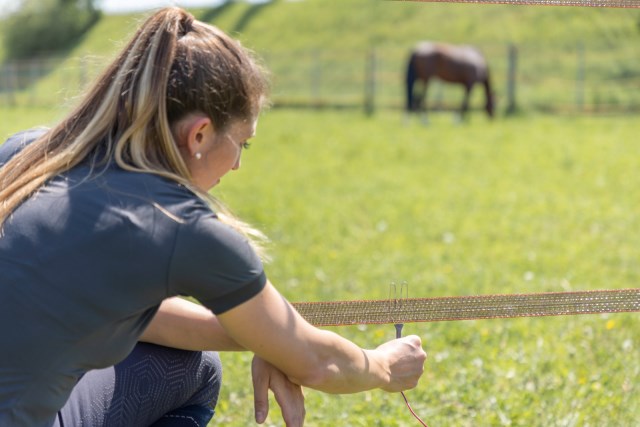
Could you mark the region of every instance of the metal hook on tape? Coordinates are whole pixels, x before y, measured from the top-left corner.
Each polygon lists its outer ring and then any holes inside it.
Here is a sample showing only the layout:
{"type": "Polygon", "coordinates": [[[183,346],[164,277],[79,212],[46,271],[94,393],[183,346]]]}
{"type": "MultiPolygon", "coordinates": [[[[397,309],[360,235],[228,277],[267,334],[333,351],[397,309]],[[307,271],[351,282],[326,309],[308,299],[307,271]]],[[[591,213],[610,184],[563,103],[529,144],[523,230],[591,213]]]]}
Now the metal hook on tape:
{"type": "Polygon", "coordinates": [[[406,281],[401,281],[399,288],[393,281],[390,285],[389,296],[389,301],[390,323],[393,323],[396,331],[396,338],[400,338],[402,335],[403,323],[398,322],[398,319],[402,318],[401,313],[405,302],[408,298],[408,285],[406,281]]]}

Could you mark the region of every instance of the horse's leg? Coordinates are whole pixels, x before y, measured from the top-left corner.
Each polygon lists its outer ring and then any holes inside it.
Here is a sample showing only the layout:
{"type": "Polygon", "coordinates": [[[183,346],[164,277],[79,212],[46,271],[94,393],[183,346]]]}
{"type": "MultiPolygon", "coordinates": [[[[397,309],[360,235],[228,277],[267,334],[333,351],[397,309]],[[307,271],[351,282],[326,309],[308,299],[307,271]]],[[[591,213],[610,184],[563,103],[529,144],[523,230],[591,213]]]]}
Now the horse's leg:
{"type": "Polygon", "coordinates": [[[411,94],[408,98],[407,110],[405,116],[405,123],[408,123],[412,115],[419,115],[423,110],[424,100],[426,88],[426,83],[422,80],[416,79],[413,84],[411,88],[411,94]]]}
{"type": "Polygon", "coordinates": [[[468,112],[470,96],[473,85],[471,84],[465,84],[464,87],[465,89],[462,103],[458,119],[459,122],[465,121],[464,120],[468,112]]]}
{"type": "Polygon", "coordinates": [[[427,98],[428,91],[428,87],[429,79],[425,80],[422,88],[422,92],[420,98],[420,110],[423,112],[422,117],[422,121],[423,125],[427,125],[428,123],[428,115],[427,117],[428,109],[428,96],[427,98]]]}

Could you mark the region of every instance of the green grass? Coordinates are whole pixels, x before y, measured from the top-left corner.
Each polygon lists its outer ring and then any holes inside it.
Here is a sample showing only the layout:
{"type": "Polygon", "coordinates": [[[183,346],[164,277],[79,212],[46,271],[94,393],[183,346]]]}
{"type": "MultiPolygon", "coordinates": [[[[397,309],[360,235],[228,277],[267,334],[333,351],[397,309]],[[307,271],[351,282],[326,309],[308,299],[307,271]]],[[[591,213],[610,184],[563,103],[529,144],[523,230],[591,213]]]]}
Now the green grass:
{"type": "Polygon", "coordinates": [[[55,124],[57,120],[61,119],[66,112],[63,108],[58,109],[46,108],[8,108],[0,107],[0,143],[4,142],[7,137],[16,132],[36,126],[51,126],[55,124]]]}
{"type": "MultiPolygon", "coordinates": [[[[620,46],[634,46],[640,37],[638,26],[640,11],[629,9],[575,7],[546,7],[476,4],[434,3],[378,0],[316,0],[294,1],[274,0],[267,5],[251,5],[244,2],[234,2],[216,9],[190,9],[199,18],[212,23],[239,38],[247,45],[261,52],[319,49],[364,49],[372,45],[409,46],[419,39],[444,40],[460,43],[472,42],[481,44],[500,42],[573,46],[579,42],[616,48],[620,46]]],[[[133,31],[137,22],[149,13],[136,13],[128,15],[105,15],[75,49],[76,52],[111,52],[113,41],[118,42],[133,31]]]]}
{"type": "MultiPolygon", "coordinates": [[[[640,193],[640,148],[636,145],[637,121],[636,117],[554,117],[531,115],[491,122],[475,113],[467,125],[455,125],[450,114],[434,114],[430,126],[404,121],[399,114],[387,113],[368,118],[356,112],[303,112],[275,110],[264,113],[252,148],[244,155],[242,168],[226,177],[215,192],[244,218],[259,226],[271,237],[273,261],[266,267],[269,277],[290,301],[315,301],[386,298],[390,282],[407,281],[413,297],[637,287],[640,227],[636,212],[640,193]]],[[[420,387],[407,393],[415,410],[432,426],[636,426],[640,421],[640,334],[636,314],[409,324],[404,332],[421,335],[429,357],[420,387]]],[[[307,390],[308,426],[416,426],[399,395],[376,391],[346,396],[331,396],[307,390]]],[[[252,424],[252,396],[248,354],[224,354],[225,384],[213,425],[244,426],[252,424]]],[[[2,135],[39,123],[50,123],[60,115],[50,111],[1,111],[0,131],[2,135]]],[[[333,328],[361,345],[371,348],[394,336],[389,325],[333,328]]],[[[267,426],[282,425],[274,400],[267,426]]]]}
{"type": "Polygon", "coordinates": [[[380,45],[401,45],[410,46],[418,39],[447,40],[465,44],[472,40],[478,44],[492,43],[498,40],[516,43],[550,43],[572,46],[577,42],[592,41],[599,44],[616,44],[633,45],[633,40],[623,40],[628,37],[639,39],[637,21],[640,15],[636,10],[566,7],[562,8],[524,7],[504,5],[403,2],[379,0],[308,0],[297,2],[275,1],[270,6],[258,7],[236,2],[209,20],[226,31],[234,33],[249,45],[261,51],[319,48],[360,49],[368,47],[373,43],[380,45]],[[238,27],[250,10],[254,12],[246,25],[238,27]]]}
{"type": "MultiPolygon", "coordinates": [[[[270,278],[291,301],[312,301],[386,298],[390,282],[406,280],[414,297],[637,287],[640,271],[637,244],[640,225],[635,214],[640,182],[635,172],[640,164],[635,117],[597,118],[529,116],[491,123],[476,114],[469,125],[455,126],[449,115],[436,115],[428,128],[416,123],[404,124],[399,114],[379,115],[372,119],[344,112],[301,113],[273,111],[263,117],[254,146],[244,157],[242,170],[225,179],[218,192],[240,214],[263,228],[272,237],[275,260],[267,268],[270,278]]],[[[430,356],[422,384],[408,395],[415,409],[432,425],[463,426],[517,425],[522,426],[633,426],[640,422],[640,399],[636,384],[640,376],[640,336],[636,314],[483,321],[408,325],[406,331],[420,335],[430,356]]],[[[415,426],[399,396],[376,392],[336,397],[307,392],[308,426],[415,426]]],[[[225,355],[227,382],[215,425],[248,426],[251,416],[251,393],[248,370],[249,355],[225,355]]],[[[363,346],[372,347],[393,336],[392,326],[335,328],[363,346]]],[[[281,425],[276,413],[268,425],[281,425]]]]}

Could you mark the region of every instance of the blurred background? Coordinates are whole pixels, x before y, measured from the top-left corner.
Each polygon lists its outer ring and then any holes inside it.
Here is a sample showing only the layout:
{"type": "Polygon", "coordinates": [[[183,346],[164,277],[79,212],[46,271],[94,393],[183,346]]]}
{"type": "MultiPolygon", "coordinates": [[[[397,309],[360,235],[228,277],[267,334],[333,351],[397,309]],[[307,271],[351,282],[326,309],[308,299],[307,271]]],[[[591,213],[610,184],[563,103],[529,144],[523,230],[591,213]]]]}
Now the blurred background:
{"type": "MultiPolygon", "coordinates": [[[[475,45],[487,58],[496,95],[498,115],[528,110],[558,113],[608,114],[640,112],[640,11],[632,9],[605,9],[582,7],[528,7],[512,5],[433,4],[368,0],[229,1],[221,0],[160,1],[86,0],[1,0],[2,24],[0,55],[0,106],[54,106],[77,93],[108,60],[120,41],[128,35],[144,12],[163,5],[178,4],[191,9],[200,19],[215,24],[239,38],[262,57],[274,76],[274,107],[358,108],[370,113],[379,110],[401,109],[404,104],[404,76],[409,50],[420,40],[442,41],[475,45]]],[[[458,108],[463,88],[436,83],[429,92],[430,108],[443,109],[458,108]]],[[[478,108],[482,94],[478,88],[472,94],[472,108],[478,108]]]]}

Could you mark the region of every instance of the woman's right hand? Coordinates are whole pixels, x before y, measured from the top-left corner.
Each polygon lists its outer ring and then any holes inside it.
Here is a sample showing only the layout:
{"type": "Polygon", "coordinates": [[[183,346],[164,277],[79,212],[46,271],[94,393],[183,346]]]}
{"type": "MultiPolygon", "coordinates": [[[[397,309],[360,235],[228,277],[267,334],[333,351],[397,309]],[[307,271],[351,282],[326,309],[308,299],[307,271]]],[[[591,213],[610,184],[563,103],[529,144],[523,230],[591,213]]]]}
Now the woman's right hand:
{"type": "Polygon", "coordinates": [[[390,392],[397,392],[411,389],[416,387],[420,378],[424,371],[424,363],[427,356],[422,348],[420,337],[413,335],[404,337],[384,343],[373,351],[377,353],[385,360],[388,367],[389,375],[389,383],[380,389],[390,392]]]}
{"type": "Polygon", "coordinates": [[[386,343],[373,350],[366,350],[334,332],[317,328],[308,323],[271,284],[267,283],[257,295],[245,302],[216,316],[218,320],[230,338],[240,346],[252,352],[282,372],[291,383],[333,394],[354,393],[377,388],[389,391],[399,391],[415,387],[423,372],[426,355],[421,347],[421,339],[416,336],[409,336],[386,343]]]}

